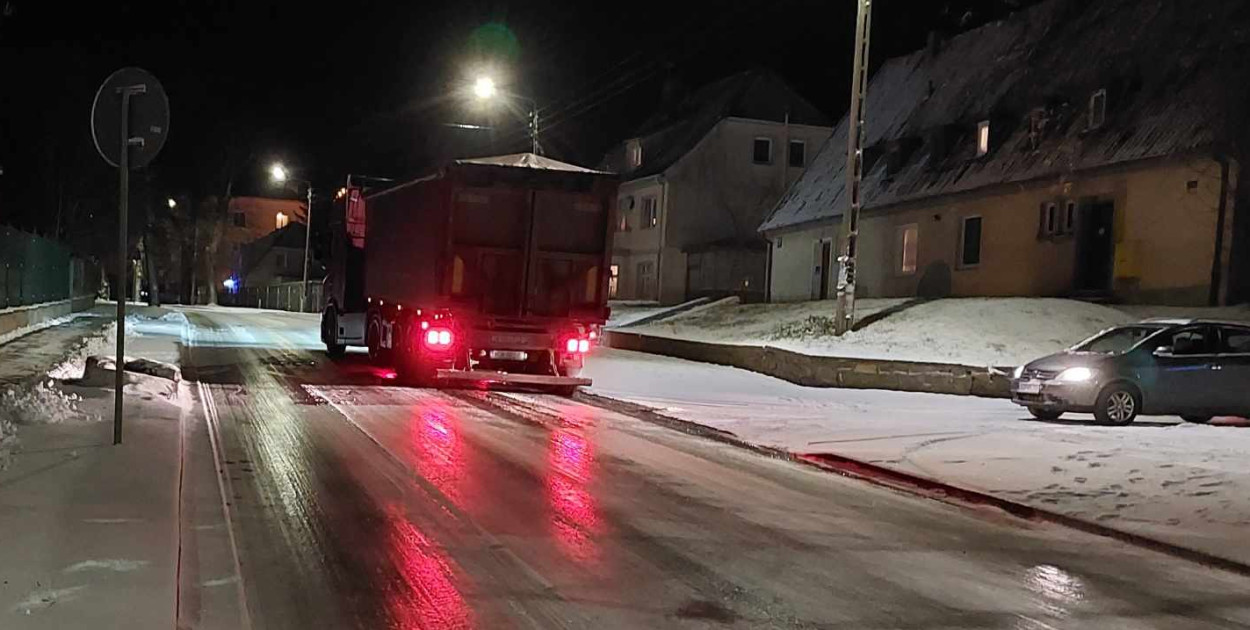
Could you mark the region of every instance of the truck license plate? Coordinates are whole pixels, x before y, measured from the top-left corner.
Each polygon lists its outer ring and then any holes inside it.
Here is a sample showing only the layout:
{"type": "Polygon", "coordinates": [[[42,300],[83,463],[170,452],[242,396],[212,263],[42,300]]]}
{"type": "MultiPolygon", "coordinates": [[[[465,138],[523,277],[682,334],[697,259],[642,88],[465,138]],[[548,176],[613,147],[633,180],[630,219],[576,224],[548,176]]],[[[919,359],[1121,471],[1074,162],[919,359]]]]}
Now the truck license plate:
{"type": "Polygon", "coordinates": [[[1039,394],[1041,391],[1042,385],[1040,381],[1023,381],[1018,384],[1017,391],[1024,394],[1039,394]]]}
{"type": "Polygon", "coordinates": [[[530,341],[529,335],[519,334],[500,334],[492,334],[490,338],[491,344],[497,347],[502,346],[506,347],[510,345],[514,346],[521,345],[523,346],[530,341]]]}
{"type": "Polygon", "coordinates": [[[524,361],[528,359],[528,353],[521,351],[511,351],[491,350],[488,356],[493,360],[524,361]]]}

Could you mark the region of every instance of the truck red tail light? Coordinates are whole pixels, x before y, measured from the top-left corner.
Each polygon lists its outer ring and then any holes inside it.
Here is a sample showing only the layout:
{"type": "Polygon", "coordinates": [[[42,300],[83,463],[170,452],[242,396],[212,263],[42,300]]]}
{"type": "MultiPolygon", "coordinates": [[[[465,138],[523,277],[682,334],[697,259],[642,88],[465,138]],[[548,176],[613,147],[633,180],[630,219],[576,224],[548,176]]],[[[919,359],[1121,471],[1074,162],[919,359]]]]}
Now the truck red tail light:
{"type": "Polygon", "coordinates": [[[591,344],[589,340],[584,338],[571,337],[566,339],[564,346],[565,354],[584,354],[589,352],[591,344]]]}
{"type": "Polygon", "coordinates": [[[452,332],[446,329],[430,328],[424,332],[424,342],[427,347],[433,350],[447,350],[452,346],[454,339],[452,332]]]}

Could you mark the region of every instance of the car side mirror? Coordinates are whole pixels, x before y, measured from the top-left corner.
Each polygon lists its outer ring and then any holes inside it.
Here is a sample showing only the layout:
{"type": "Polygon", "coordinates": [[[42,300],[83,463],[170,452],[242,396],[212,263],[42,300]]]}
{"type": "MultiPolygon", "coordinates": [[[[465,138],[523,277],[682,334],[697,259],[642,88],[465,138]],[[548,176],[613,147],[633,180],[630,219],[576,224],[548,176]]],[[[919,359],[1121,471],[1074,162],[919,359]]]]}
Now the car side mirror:
{"type": "Polygon", "coordinates": [[[1171,357],[1174,355],[1172,346],[1160,346],[1153,351],[1153,355],[1156,357],[1171,357]]]}

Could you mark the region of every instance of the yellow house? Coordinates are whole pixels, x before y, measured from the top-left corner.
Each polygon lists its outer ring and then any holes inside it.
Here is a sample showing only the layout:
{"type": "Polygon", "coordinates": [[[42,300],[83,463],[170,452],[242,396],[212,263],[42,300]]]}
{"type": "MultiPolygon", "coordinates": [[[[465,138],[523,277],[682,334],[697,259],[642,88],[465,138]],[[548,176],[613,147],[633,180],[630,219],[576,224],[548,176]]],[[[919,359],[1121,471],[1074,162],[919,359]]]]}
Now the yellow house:
{"type": "MultiPolygon", "coordinates": [[[[1246,12],[1217,0],[1098,0],[1091,2],[1048,0],[1007,18],[886,62],[869,84],[857,293],[861,296],[1067,296],[1182,305],[1219,304],[1250,299],[1250,215],[1239,192],[1240,140],[1246,130],[1245,72],[1236,58],[1247,52],[1246,20],[1246,12]]],[[[760,228],[770,241],[770,299],[780,301],[832,298],[838,280],[836,239],[845,205],[847,128],[845,118],[802,177],[792,186],[760,228]]]]}

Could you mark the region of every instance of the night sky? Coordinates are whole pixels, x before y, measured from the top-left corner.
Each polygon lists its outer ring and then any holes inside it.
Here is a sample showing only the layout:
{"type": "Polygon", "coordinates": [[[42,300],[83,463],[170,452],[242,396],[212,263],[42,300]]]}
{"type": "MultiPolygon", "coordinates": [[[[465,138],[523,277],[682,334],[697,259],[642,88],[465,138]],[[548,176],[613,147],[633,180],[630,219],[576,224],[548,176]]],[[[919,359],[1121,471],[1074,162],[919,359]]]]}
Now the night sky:
{"type": "MultiPolygon", "coordinates": [[[[833,117],[845,112],[855,4],[852,0],[746,0],[719,3],[637,0],[633,2],[396,2],[318,3],[275,0],[61,2],[57,0],[8,0],[9,10],[0,20],[0,222],[50,234],[55,207],[75,207],[86,224],[115,209],[115,175],[93,151],[89,128],[90,103],[101,81],[119,66],[136,65],[154,72],[169,92],[172,114],[169,144],[141,179],[156,194],[193,198],[220,193],[225,171],[236,171],[236,194],[276,194],[259,175],[266,163],[279,158],[322,187],[336,187],[348,172],[404,177],[454,153],[516,152],[527,147],[521,120],[504,110],[489,114],[472,109],[460,93],[478,65],[491,64],[508,89],[537,99],[546,121],[544,143],[552,157],[593,165],[609,144],[624,138],[655,109],[665,85],[690,88],[753,66],[770,67],[833,117]],[[493,123],[495,132],[454,130],[445,123],[493,123]]],[[[953,33],[1003,16],[1027,0],[877,0],[874,11],[873,64],[922,46],[930,29],[953,33]]]]}

